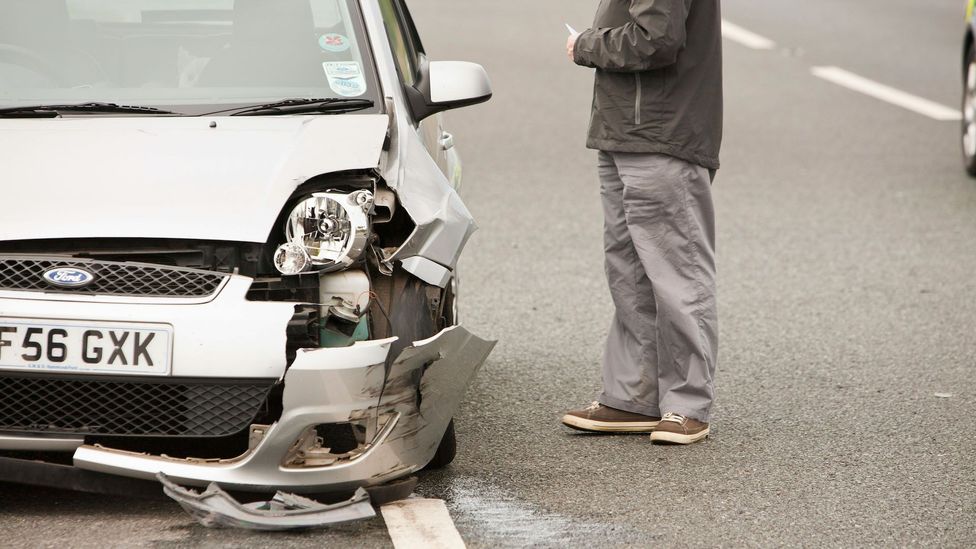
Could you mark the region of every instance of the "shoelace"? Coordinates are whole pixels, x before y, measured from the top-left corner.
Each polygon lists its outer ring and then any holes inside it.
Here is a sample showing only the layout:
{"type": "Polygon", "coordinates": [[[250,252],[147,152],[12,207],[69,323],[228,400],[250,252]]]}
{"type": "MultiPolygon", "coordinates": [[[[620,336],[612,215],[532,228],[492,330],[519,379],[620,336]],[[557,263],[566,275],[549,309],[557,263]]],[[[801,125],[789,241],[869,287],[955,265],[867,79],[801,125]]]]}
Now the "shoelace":
{"type": "Polygon", "coordinates": [[[661,421],[665,421],[672,422],[683,425],[687,419],[685,417],[679,414],[669,412],[664,415],[661,421]]]}
{"type": "Polygon", "coordinates": [[[590,405],[585,408],[586,411],[595,411],[601,408],[603,406],[597,401],[593,401],[590,405]]]}

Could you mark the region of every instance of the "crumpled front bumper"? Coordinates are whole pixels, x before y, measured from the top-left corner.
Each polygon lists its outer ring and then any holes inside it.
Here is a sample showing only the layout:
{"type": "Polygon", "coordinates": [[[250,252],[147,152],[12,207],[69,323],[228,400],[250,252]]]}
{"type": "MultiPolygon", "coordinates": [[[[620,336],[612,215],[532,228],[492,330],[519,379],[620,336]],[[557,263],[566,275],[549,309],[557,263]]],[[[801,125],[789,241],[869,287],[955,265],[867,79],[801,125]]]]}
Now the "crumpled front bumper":
{"type": "Polygon", "coordinates": [[[135,453],[88,445],[79,446],[74,455],[74,465],[80,469],[149,480],[162,473],[177,483],[202,487],[214,481],[227,490],[254,491],[281,490],[297,493],[341,492],[384,483],[422,469],[433,457],[449,423],[456,412],[464,392],[496,343],[479,339],[458,325],[405,349],[387,370],[386,363],[394,339],[361,342],[346,348],[302,350],[284,377],[283,415],[273,426],[256,428],[250,450],[238,458],[223,460],[194,460],[135,453]],[[320,467],[286,465],[286,460],[311,426],[363,420],[376,420],[376,433],[362,453],[355,457],[320,467]]]}

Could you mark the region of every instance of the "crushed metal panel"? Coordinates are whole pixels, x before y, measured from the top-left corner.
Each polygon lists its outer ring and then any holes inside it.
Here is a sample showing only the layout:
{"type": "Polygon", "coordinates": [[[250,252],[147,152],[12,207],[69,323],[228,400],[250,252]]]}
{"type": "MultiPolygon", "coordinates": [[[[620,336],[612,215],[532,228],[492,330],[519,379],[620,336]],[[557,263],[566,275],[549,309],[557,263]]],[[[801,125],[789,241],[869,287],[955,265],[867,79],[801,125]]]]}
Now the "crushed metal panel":
{"type": "Polygon", "coordinates": [[[349,348],[316,350],[300,353],[285,377],[284,413],[249,453],[237,459],[209,463],[139,454],[83,445],[73,454],[76,467],[94,471],[150,479],[161,472],[185,485],[202,486],[214,481],[228,490],[257,491],[269,487],[295,493],[317,493],[353,490],[361,486],[377,486],[422,469],[433,457],[449,422],[456,412],[466,389],[495,344],[476,337],[462,327],[455,326],[404,350],[386,371],[385,364],[392,339],[359,343],[349,348]],[[382,432],[364,453],[343,463],[319,467],[287,467],[282,463],[290,450],[310,425],[344,422],[393,414],[397,419],[390,429],[382,432]]]}
{"type": "Polygon", "coordinates": [[[409,462],[424,466],[432,459],[449,423],[457,411],[468,387],[497,342],[483,340],[460,326],[454,326],[427,340],[417,342],[402,352],[392,365],[379,409],[394,408],[402,414],[396,428],[385,442],[403,456],[409,456],[409,462]]]}
{"type": "Polygon", "coordinates": [[[211,484],[203,493],[178,486],[161,473],[156,476],[162,485],[164,493],[178,503],[203,526],[214,528],[224,527],[263,531],[278,531],[315,528],[346,523],[375,517],[376,513],[371,504],[369,494],[362,488],[358,489],[350,500],[331,505],[323,504],[313,500],[292,494],[278,491],[271,501],[242,504],[221,489],[215,484],[211,484]]]}
{"type": "Polygon", "coordinates": [[[416,228],[405,243],[397,250],[391,259],[401,260],[409,257],[418,256],[426,258],[451,270],[455,269],[460,255],[470,237],[477,229],[476,223],[451,183],[430,156],[416,131],[410,130],[401,134],[406,141],[400,149],[405,156],[402,160],[402,176],[395,189],[401,202],[416,224],[416,228]]]}

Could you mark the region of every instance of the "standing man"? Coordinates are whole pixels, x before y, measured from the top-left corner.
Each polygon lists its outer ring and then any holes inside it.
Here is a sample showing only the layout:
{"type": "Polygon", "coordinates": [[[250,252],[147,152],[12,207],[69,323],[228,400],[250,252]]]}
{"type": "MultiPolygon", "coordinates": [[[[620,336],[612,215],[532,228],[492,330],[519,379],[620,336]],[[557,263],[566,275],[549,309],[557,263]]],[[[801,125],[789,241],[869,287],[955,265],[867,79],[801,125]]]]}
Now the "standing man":
{"type": "Polygon", "coordinates": [[[720,0],[601,0],[593,28],[569,37],[568,54],[576,64],[596,69],[594,98],[587,147],[599,150],[599,172],[605,220],[605,267],[616,310],[604,352],[603,392],[591,406],[566,413],[562,423],[577,429],[602,432],[651,432],[652,442],[690,444],[708,437],[718,342],[715,272],[715,224],[710,185],[719,166],[723,103],[720,0]]]}

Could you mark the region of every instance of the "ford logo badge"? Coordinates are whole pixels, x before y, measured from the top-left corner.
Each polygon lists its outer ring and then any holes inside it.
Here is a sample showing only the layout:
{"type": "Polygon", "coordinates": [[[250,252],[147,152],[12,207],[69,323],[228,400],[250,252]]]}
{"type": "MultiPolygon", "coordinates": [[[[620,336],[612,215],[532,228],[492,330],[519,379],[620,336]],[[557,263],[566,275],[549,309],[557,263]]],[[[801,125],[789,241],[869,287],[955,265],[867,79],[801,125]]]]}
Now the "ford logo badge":
{"type": "Polygon", "coordinates": [[[91,284],[95,279],[95,275],[88,271],[80,268],[66,267],[49,269],[43,275],[44,279],[51,285],[64,288],[80,288],[91,284]]]}

